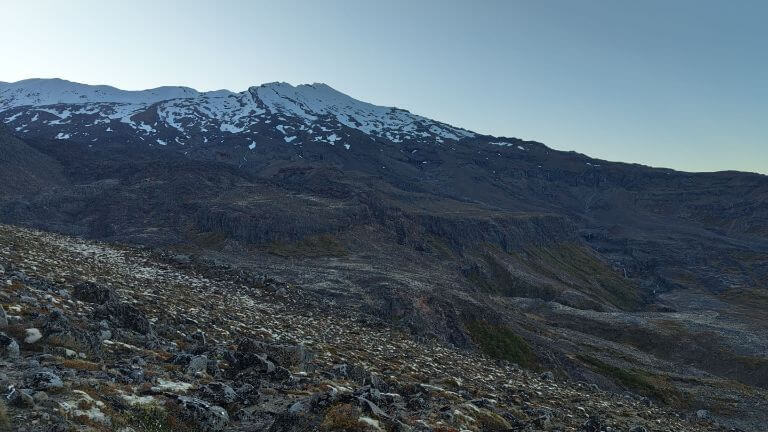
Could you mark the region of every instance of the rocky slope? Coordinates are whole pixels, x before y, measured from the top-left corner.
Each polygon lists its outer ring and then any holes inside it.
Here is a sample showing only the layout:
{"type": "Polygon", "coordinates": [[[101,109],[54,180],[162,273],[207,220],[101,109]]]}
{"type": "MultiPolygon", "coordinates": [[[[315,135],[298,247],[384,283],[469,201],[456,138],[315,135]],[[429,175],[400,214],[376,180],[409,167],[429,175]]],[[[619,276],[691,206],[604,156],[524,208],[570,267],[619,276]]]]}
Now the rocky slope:
{"type": "Polygon", "coordinates": [[[604,392],[594,385],[556,378],[551,372],[535,374],[513,365],[437,342],[420,342],[387,324],[343,308],[330,299],[315,295],[289,282],[190,262],[169,264],[168,257],[148,251],[107,245],[7,226],[0,226],[0,275],[2,279],[2,368],[0,378],[7,407],[0,411],[1,426],[20,431],[139,431],[224,430],[307,431],[311,430],[408,431],[684,431],[725,430],[714,425],[703,411],[697,416],[681,416],[639,395],[604,392]]]}

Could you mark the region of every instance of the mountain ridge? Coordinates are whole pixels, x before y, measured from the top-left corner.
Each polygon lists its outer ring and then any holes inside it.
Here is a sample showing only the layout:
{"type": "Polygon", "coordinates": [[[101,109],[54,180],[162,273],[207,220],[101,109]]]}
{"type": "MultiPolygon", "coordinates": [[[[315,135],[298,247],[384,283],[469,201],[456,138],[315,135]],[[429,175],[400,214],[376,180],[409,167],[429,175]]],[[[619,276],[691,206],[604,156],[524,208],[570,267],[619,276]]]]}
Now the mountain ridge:
{"type": "MultiPolygon", "coordinates": [[[[371,107],[384,112],[401,112],[414,119],[409,121],[425,120],[437,128],[435,133],[425,135],[441,144],[442,139],[457,141],[466,138],[482,137],[480,144],[514,147],[515,143],[523,142],[538,145],[545,145],[538,141],[484,134],[423,117],[405,109],[373,104],[356,99],[321,82],[293,85],[285,82],[277,81],[251,86],[240,92],[225,89],[202,91],[183,86],[164,86],[142,90],[124,90],[108,85],[92,85],[56,78],[31,78],[14,82],[0,82],[0,113],[13,113],[2,118],[2,122],[11,127],[18,133],[33,133],[35,138],[46,136],[55,139],[62,139],[67,136],[71,139],[85,139],[85,137],[61,131],[51,135],[27,129],[32,118],[36,120],[34,114],[27,115],[25,120],[24,108],[39,111],[33,107],[92,105],[91,109],[70,110],[46,110],[54,116],[44,120],[59,126],[72,116],[100,113],[98,121],[109,129],[115,120],[130,125],[132,129],[149,133],[154,125],[130,119],[155,105],[180,100],[234,98],[239,100],[242,109],[248,106],[242,101],[247,92],[261,108],[274,108],[272,114],[281,114],[286,108],[264,104],[257,90],[272,91],[289,104],[297,100],[276,90],[298,92],[303,89],[322,89],[321,93],[334,95],[335,100],[343,100],[364,106],[371,107]],[[43,83],[42,87],[58,89],[59,95],[49,95],[45,98],[29,83],[43,83]],[[128,106],[127,110],[99,113],[100,104],[118,104],[128,106]],[[98,95],[102,99],[88,100],[86,96],[106,89],[103,95],[98,95]]],[[[723,172],[750,173],[765,176],[765,174],[735,170],[695,172],[629,162],[611,161],[597,158],[575,151],[566,151],[549,149],[582,156],[596,162],[632,165],[691,174],[701,174],[723,172]]],[[[219,129],[223,132],[249,134],[243,129],[220,118],[219,129]]],[[[229,116],[236,120],[246,116],[264,114],[256,110],[229,116]]],[[[396,142],[403,142],[395,135],[380,135],[376,138],[387,138],[396,142]]],[[[301,117],[316,115],[311,109],[306,112],[293,113],[301,117]]],[[[172,118],[169,123],[172,129],[177,126],[176,132],[183,132],[172,118]]],[[[356,126],[353,121],[342,122],[347,126],[356,126]]],[[[357,128],[370,135],[371,130],[361,127],[357,128]]],[[[319,109],[321,114],[328,114],[327,107],[319,109]]],[[[402,127],[408,123],[401,123],[392,128],[402,127]]],[[[167,144],[176,140],[161,139],[167,144]]],[[[238,108],[230,105],[229,110],[238,108]]],[[[331,138],[330,143],[339,141],[331,138]]],[[[209,115],[214,111],[210,110],[205,114],[209,115]]],[[[160,117],[167,122],[168,117],[160,117]]],[[[325,138],[319,142],[329,142],[325,138]]]]}
{"type": "Polygon", "coordinates": [[[383,107],[356,100],[323,84],[293,86],[285,83],[268,83],[237,93],[226,91],[202,92],[182,87],[168,87],[139,91],[125,91],[106,86],[91,86],[60,80],[31,80],[3,85],[0,89],[0,112],[6,112],[4,122],[14,127],[17,132],[33,134],[50,138],[98,141],[115,128],[141,135],[140,140],[149,139],[160,145],[182,144],[194,133],[205,133],[214,128],[223,134],[251,136],[257,133],[262,121],[267,124],[280,119],[262,118],[266,115],[291,117],[292,124],[278,124],[275,129],[284,135],[286,143],[293,141],[297,135],[289,135],[297,130],[313,135],[312,141],[334,144],[343,138],[333,133],[322,135],[334,131],[325,127],[314,128],[313,124],[320,118],[330,116],[342,125],[374,137],[400,142],[403,138],[429,140],[442,143],[444,139],[458,140],[463,137],[472,137],[473,133],[391,107],[383,107]],[[80,130],[61,126],[78,122],[80,130]],[[41,112],[49,114],[40,119],[41,112]]]}

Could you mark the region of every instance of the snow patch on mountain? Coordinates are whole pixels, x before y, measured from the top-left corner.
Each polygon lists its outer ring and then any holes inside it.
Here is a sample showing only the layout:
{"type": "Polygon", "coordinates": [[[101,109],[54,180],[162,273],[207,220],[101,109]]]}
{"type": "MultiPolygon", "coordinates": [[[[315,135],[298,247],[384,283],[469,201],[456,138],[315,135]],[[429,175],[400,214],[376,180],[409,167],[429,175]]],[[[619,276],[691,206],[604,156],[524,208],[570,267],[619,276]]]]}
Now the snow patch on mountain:
{"type": "Polygon", "coordinates": [[[185,87],[161,87],[153,89],[138,91],[127,91],[104,85],[87,85],[60,79],[29,79],[11,83],[0,83],[0,110],[18,106],[40,106],[62,104],[74,104],[103,102],[137,104],[150,104],[164,100],[194,97],[200,94],[195,90],[185,87]]]}
{"type": "Polygon", "coordinates": [[[458,140],[476,136],[471,132],[422,117],[401,109],[379,106],[357,100],[324,84],[317,84],[293,86],[286,83],[274,83],[266,84],[237,93],[226,90],[202,92],[186,87],[162,87],[148,90],[128,91],[102,85],[92,86],[59,79],[32,79],[11,83],[0,83],[0,112],[16,110],[2,120],[16,127],[34,122],[37,129],[48,128],[45,133],[61,133],[81,132],[83,127],[93,131],[112,132],[120,123],[130,128],[125,132],[142,141],[147,134],[163,145],[171,140],[180,144],[196,134],[204,134],[208,139],[212,131],[253,136],[257,123],[271,124],[274,120],[280,121],[276,129],[283,134],[286,142],[291,142],[302,134],[322,133],[323,137],[313,139],[333,144],[342,139],[338,132],[345,126],[373,137],[383,138],[398,143],[408,139],[428,143],[441,143],[445,140],[458,140]],[[37,122],[40,112],[51,114],[37,122]]]}
{"type": "MultiPolygon", "coordinates": [[[[397,108],[379,106],[357,100],[324,84],[306,84],[295,86],[285,83],[270,83],[250,89],[271,113],[297,117],[308,125],[321,118],[329,116],[333,117],[340,123],[348,127],[359,130],[366,134],[380,136],[387,136],[387,131],[395,130],[404,132],[408,135],[414,135],[420,129],[426,129],[438,136],[455,140],[475,136],[472,132],[442,124],[397,108]]],[[[419,136],[425,136],[423,131],[419,136]]]]}

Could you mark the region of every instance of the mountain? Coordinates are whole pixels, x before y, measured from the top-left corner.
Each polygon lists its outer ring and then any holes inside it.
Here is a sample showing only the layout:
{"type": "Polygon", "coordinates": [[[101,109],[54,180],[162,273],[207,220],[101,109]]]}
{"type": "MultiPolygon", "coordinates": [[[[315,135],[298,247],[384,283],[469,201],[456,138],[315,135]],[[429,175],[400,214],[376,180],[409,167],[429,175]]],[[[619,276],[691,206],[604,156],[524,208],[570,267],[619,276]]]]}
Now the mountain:
{"type": "Polygon", "coordinates": [[[406,140],[428,143],[472,137],[472,133],[420,117],[403,110],[378,106],[358,101],[323,84],[293,86],[283,83],[269,83],[237,93],[226,91],[200,92],[186,87],[164,87],[141,91],[125,91],[107,86],[90,86],[57,79],[48,80],[32,79],[9,84],[0,84],[0,111],[6,112],[5,122],[26,135],[90,142],[96,142],[118,136],[145,142],[151,145],[189,145],[203,133],[205,142],[248,145],[261,136],[276,137],[294,145],[320,143],[344,145],[349,133],[341,127],[354,129],[374,138],[383,138],[395,142],[406,140]],[[332,125],[333,129],[325,128],[326,123],[332,125]]]}
{"type": "Polygon", "coordinates": [[[1,177],[0,221],[99,240],[158,248],[187,260],[210,260],[238,272],[261,272],[323,298],[332,299],[338,307],[378,319],[421,338],[440,341],[578,381],[590,382],[608,391],[630,391],[690,413],[705,407],[719,422],[757,431],[768,419],[753,408],[768,386],[768,327],[764,318],[768,297],[768,176],[741,172],[691,173],[594,159],[577,153],[556,151],[538,142],[482,135],[399,110],[363,103],[323,85],[264,84],[239,93],[170,87],[134,92],[57,80],[28,80],[0,85],[0,147],[13,157],[0,160],[5,173],[22,173],[32,180],[14,181],[16,174],[1,177]],[[512,339],[526,348],[505,346],[512,339]],[[515,339],[496,338],[509,332],[515,339]]]}

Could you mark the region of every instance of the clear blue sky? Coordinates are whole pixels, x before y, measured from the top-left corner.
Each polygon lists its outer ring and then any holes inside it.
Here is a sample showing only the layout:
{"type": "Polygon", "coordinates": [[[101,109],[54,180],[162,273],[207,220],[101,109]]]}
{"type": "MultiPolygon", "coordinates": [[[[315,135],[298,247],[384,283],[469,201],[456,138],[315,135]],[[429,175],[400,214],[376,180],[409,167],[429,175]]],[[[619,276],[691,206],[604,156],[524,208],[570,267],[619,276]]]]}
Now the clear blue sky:
{"type": "Polygon", "coordinates": [[[324,82],[356,98],[378,104],[396,106],[478,132],[539,140],[557,149],[575,150],[595,157],[696,171],[735,169],[768,173],[768,0],[652,0],[410,1],[165,1],[34,1],[2,0],[0,82],[35,77],[59,77],[75,81],[136,89],[167,85],[184,85],[203,90],[224,88],[239,90],[268,81],[324,82]]]}

